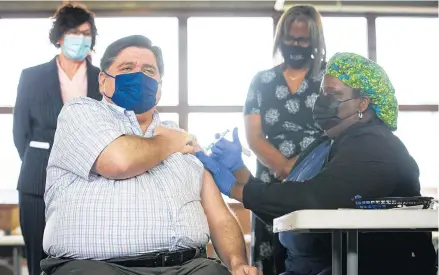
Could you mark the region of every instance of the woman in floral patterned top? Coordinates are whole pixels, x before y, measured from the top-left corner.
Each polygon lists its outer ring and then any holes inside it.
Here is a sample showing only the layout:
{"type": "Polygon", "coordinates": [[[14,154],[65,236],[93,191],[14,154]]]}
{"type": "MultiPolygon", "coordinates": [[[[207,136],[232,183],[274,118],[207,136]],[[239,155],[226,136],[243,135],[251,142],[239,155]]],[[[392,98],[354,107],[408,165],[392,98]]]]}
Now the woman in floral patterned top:
{"type": "MultiPolygon", "coordinates": [[[[325,44],[321,22],[321,16],[313,6],[293,6],[283,14],[277,26],[274,45],[274,55],[281,53],[284,59],[284,63],[266,71],[259,72],[252,80],[247,97],[244,109],[246,131],[248,143],[258,158],[257,169],[257,177],[267,183],[284,180],[290,172],[300,153],[317,138],[322,135],[322,131],[314,122],[312,116],[312,108],[319,93],[325,62],[325,44]]],[[[262,265],[264,275],[278,274],[283,272],[285,256],[277,238],[273,235],[272,228],[257,219],[253,219],[253,227],[255,239],[252,254],[253,264],[262,265]]]]}

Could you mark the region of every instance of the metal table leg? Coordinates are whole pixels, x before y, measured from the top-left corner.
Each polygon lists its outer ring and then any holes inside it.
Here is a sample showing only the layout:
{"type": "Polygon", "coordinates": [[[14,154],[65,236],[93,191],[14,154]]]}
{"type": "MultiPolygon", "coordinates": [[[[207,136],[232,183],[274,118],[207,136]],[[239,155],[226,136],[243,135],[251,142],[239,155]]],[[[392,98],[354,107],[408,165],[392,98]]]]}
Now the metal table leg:
{"type": "Polygon", "coordinates": [[[347,233],[347,274],[352,275],[358,275],[358,230],[348,230],[347,233]]]}
{"type": "Polygon", "coordinates": [[[21,248],[19,247],[13,247],[13,265],[14,275],[21,275],[21,267],[22,259],[21,248]]]}
{"type": "Polygon", "coordinates": [[[332,233],[332,275],[342,275],[342,262],[343,264],[342,257],[342,232],[339,230],[334,230],[332,233]]]}

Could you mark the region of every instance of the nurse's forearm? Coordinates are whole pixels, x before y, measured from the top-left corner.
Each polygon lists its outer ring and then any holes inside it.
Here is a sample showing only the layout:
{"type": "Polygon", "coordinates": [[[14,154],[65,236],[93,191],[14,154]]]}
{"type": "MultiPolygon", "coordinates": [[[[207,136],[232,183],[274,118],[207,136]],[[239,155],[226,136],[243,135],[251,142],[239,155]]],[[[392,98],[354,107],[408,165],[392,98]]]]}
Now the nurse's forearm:
{"type": "MultiPolygon", "coordinates": [[[[240,192],[244,207],[250,210],[257,212],[268,214],[276,218],[291,212],[304,209],[315,209],[319,202],[316,203],[316,193],[321,193],[314,190],[315,184],[309,183],[300,183],[292,182],[267,184],[259,180],[260,179],[251,178],[248,183],[244,186],[240,192]]],[[[326,191],[324,196],[329,198],[332,196],[328,196],[326,191]]],[[[321,200],[325,200],[325,198],[320,198],[321,200]]]]}
{"type": "Polygon", "coordinates": [[[235,178],[237,183],[240,184],[245,185],[248,181],[251,175],[250,171],[249,170],[246,166],[244,166],[234,172],[233,174],[235,178]]]}
{"type": "Polygon", "coordinates": [[[236,180],[236,182],[232,187],[232,188],[230,192],[230,197],[241,202],[242,202],[242,198],[243,188],[247,183],[252,176],[249,170],[246,166],[244,166],[234,172],[233,174],[236,180]]]}
{"type": "Polygon", "coordinates": [[[230,191],[230,198],[232,198],[240,202],[243,202],[243,190],[245,185],[237,183],[235,183],[232,187],[230,191]]]}

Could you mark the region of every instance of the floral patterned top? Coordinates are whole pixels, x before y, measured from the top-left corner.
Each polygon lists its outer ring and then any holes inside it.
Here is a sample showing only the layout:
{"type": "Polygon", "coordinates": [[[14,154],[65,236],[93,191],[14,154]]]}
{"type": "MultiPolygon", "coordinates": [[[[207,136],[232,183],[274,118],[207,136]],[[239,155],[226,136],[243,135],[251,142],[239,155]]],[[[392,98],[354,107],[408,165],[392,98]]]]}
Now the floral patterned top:
{"type": "MultiPolygon", "coordinates": [[[[262,129],[270,143],[281,152],[282,155],[289,159],[299,154],[318,137],[322,135],[322,131],[314,121],[312,115],[312,111],[314,104],[319,92],[324,70],[322,70],[318,77],[310,77],[309,74],[304,79],[295,93],[291,93],[283,74],[284,69],[283,64],[265,71],[259,72],[253,79],[250,86],[244,108],[244,115],[259,114],[261,117],[262,129]]],[[[257,166],[257,177],[267,183],[276,181],[272,172],[258,161],[257,166]]]]}

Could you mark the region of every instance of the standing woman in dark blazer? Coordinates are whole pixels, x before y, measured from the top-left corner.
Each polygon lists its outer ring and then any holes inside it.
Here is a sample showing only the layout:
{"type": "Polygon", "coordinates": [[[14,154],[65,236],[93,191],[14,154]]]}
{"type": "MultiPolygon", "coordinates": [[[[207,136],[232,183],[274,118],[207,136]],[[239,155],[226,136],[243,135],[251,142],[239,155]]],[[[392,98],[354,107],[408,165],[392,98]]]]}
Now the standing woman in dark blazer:
{"type": "Polygon", "coordinates": [[[18,86],[17,97],[14,110],[13,129],[14,142],[22,162],[18,183],[21,228],[25,243],[29,275],[40,275],[40,261],[46,256],[42,248],[43,235],[45,224],[45,209],[43,197],[45,190],[46,168],[57,124],[57,118],[64,104],[75,97],[84,96],[90,97],[98,100],[102,98],[98,88],[98,79],[99,69],[91,64],[86,58],[93,49],[97,32],[94,20],[94,15],[85,8],[68,4],[60,8],[55,16],[52,28],[49,35],[51,43],[56,47],[61,49],[61,53],[48,62],[22,71],[18,86]]]}

